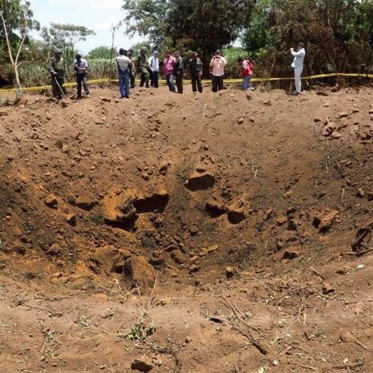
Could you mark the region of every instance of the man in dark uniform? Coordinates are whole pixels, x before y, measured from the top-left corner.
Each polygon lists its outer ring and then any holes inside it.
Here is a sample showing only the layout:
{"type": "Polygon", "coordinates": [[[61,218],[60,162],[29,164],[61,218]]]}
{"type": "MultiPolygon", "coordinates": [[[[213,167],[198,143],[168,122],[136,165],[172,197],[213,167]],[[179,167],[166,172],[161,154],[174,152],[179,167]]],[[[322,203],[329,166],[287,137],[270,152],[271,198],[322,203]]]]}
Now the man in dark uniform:
{"type": "Polygon", "coordinates": [[[137,62],[133,55],[134,53],[134,52],[133,48],[130,48],[127,53],[128,59],[129,57],[132,63],[130,67],[130,85],[132,89],[135,88],[135,82],[136,74],[137,62]]]}
{"type": "Polygon", "coordinates": [[[181,56],[180,51],[175,51],[174,53],[175,61],[176,59],[174,74],[176,78],[176,81],[177,93],[183,94],[183,77],[184,71],[183,60],[181,56]]]}
{"type": "Polygon", "coordinates": [[[67,76],[65,62],[62,56],[62,49],[56,48],[54,51],[54,57],[51,58],[48,66],[48,70],[51,74],[51,78],[52,92],[54,97],[61,99],[66,93],[64,86],[63,88],[65,76],[67,76]]]}
{"type": "Polygon", "coordinates": [[[138,66],[138,70],[140,74],[140,87],[144,87],[144,83],[148,89],[149,87],[149,83],[150,75],[149,70],[150,70],[147,57],[146,56],[146,49],[141,47],[140,54],[137,59],[138,66]]]}
{"type": "Polygon", "coordinates": [[[198,88],[198,92],[202,93],[202,86],[201,79],[203,71],[202,68],[202,63],[196,52],[192,52],[192,57],[189,62],[189,68],[191,76],[192,88],[193,92],[197,92],[197,88],[198,88]]]}

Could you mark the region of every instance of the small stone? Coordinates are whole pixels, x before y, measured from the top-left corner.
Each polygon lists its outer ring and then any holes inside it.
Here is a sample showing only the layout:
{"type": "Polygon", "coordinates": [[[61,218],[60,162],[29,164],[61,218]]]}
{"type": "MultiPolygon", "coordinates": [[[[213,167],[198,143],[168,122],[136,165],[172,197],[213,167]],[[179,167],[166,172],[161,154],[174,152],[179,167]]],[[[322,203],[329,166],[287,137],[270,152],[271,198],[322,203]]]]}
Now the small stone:
{"type": "Polygon", "coordinates": [[[58,205],[58,202],[56,196],[53,194],[49,194],[46,198],[44,202],[48,207],[55,209],[57,209],[58,205]]]}
{"type": "Polygon", "coordinates": [[[333,224],[337,217],[339,213],[340,212],[336,210],[332,210],[332,211],[323,216],[320,221],[319,227],[319,231],[322,233],[323,233],[329,230],[333,224]]]}
{"type": "Polygon", "coordinates": [[[331,293],[335,292],[335,290],[330,284],[326,283],[324,283],[322,287],[322,293],[325,295],[331,294],[331,293]]]}
{"type": "Polygon", "coordinates": [[[225,270],[226,274],[226,278],[230,279],[231,278],[233,277],[235,273],[235,269],[233,267],[229,266],[228,267],[227,266],[225,270]]]}
{"type": "Polygon", "coordinates": [[[137,370],[145,373],[150,371],[153,369],[153,365],[148,359],[144,358],[138,358],[140,359],[135,359],[131,364],[131,369],[133,370],[137,370]]]}
{"type": "Polygon", "coordinates": [[[357,197],[362,198],[365,196],[364,190],[361,188],[357,188],[357,197]]]}
{"type": "Polygon", "coordinates": [[[72,214],[67,214],[65,215],[65,219],[68,224],[72,226],[76,226],[77,222],[77,218],[75,214],[71,213],[72,214]]]}
{"type": "Polygon", "coordinates": [[[297,248],[292,248],[290,247],[285,251],[283,255],[283,259],[285,259],[292,260],[298,258],[300,254],[300,250],[297,248]]]}
{"type": "Polygon", "coordinates": [[[242,124],[244,122],[244,118],[241,117],[237,119],[237,123],[240,124],[242,124]]]}

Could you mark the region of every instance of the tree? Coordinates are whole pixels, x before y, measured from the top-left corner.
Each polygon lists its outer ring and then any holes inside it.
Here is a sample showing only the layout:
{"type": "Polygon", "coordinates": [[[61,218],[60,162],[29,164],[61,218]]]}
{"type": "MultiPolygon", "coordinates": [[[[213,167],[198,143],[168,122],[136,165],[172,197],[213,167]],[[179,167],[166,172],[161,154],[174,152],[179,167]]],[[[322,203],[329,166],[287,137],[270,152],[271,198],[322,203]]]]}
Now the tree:
{"type": "Polygon", "coordinates": [[[28,1],[23,2],[19,1],[2,1],[1,2],[0,16],[2,24],[2,35],[5,40],[7,48],[9,59],[10,62],[14,71],[17,89],[17,96],[22,95],[22,86],[20,81],[18,69],[20,62],[20,58],[23,47],[28,40],[28,33],[31,28],[38,28],[38,23],[32,19],[33,14],[30,8],[30,2],[28,1]]]}
{"type": "Polygon", "coordinates": [[[202,56],[212,54],[216,48],[221,48],[229,44],[237,38],[244,24],[249,21],[255,0],[178,0],[160,1],[142,0],[138,1],[124,0],[123,9],[127,11],[125,19],[127,26],[127,31],[131,33],[137,32],[141,35],[148,36],[152,43],[159,46],[187,50],[199,50],[202,56]]]}
{"type": "Polygon", "coordinates": [[[151,42],[157,45],[162,44],[166,35],[165,32],[165,19],[169,10],[171,1],[169,0],[123,0],[124,3],[122,9],[126,11],[127,14],[124,19],[124,22],[127,26],[127,32],[132,36],[136,33],[142,36],[148,36],[151,42]]]}
{"type": "Polygon", "coordinates": [[[75,50],[75,45],[80,41],[85,41],[87,37],[96,33],[92,30],[91,30],[84,26],[80,26],[68,24],[51,23],[49,28],[45,27],[42,28],[41,35],[45,42],[49,44],[51,48],[54,47],[58,47],[63,49],[66,61],[70,63],[74,60],[75,50]]]}
{"type": "Polygon", "coordinates": [[[91,59],[110,59],[112,54],[111,48],[104,46],[100,46],[93,49],[88,53],[88,57],[91,59]]]}
{"type": "Polygon", "coordinates": [[[373,4],[372,0],[361,1],[353,0],[259,0],[247,28],[242,37],[245,48],[256,55],[260,64],[265,66],[268,75],[281,77],[289,75],[289,66],[291,62],[289,48],[302,41],[306,44],[307,56],[305,61],[307,73],[311,74],[341,71],[355,71],[360,69],[360,64],[372,62],[372,32],[373,4]]]}

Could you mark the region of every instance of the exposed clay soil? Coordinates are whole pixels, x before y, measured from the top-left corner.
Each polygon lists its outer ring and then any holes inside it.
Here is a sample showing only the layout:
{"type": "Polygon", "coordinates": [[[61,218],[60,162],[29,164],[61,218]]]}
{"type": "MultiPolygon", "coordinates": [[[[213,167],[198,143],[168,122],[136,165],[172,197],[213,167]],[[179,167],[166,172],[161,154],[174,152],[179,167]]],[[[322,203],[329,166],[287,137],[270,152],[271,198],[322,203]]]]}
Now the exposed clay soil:
{"type": "Polygon", "coordinates": [[[185,95],[171,94],[165,86],[157,90],[136,88],[129,100],[118,100],[116,88],[93,88],[91,99],[57,101],[41,96],[27,95],[17,106],[0,108],[0,371],[37,373],[72,372],[239,373],[373,372],[373,262],[372,247],[373,212],[373,90],[312,91],[295,98],[280,91],[243,93],[232,87],[216,95],[209,91],[194,96],[187,85],[185,95]]]}

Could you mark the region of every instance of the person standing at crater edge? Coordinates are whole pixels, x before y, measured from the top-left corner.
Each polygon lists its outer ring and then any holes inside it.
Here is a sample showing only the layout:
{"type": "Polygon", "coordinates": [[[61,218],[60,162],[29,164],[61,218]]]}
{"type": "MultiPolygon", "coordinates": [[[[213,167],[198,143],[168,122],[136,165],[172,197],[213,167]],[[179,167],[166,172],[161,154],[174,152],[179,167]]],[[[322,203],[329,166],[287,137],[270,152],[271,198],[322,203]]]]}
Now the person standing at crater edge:
{"type": "Polygon", "coordinates": [[[168,49],[165,53],[165,58],[163,62],[163,73],[165,77],[170,92],[175,92],[175,88],[173,80],[174,80],[174,74],[175,66],[176,62],[174,57],[172,56],[170,51],[168,49]]]}
{"type": "Polygon", "coordinates": [[[212,75],[212,92],[216,92],[223,89],[223,82],[225,73],[224,69],[227,64],[227,62],[225,58],[221,56],[221,51],[217,49],[215,55],[212,59],[210,63],[210,67],[212,75]]]}
{"type": "Polygon", "coordinates": [[[86,60],[78,53],[77,53],[75,57],[76,58],[74,62],[74,69],[77,85],[77,97],[78,99],[82,98],[82,83],[84,88],[85,93],[85,97],[89,97],[91,95],[90,94],[87,81],[87,74],[88,64],[86,60]]]}
{"type": "Polygon", "coordinates": [[[121,96],[120,98],[129,98],[129,89],[130,83],[129,85],[130,75],[130,68],[132,64],[131,60],[127,56],[127,52],[125,49],[121,48],[119,51],[119,55],[116,59],[118,70],[119,88],[121,96]]]}
{"type": "Polygon", "coordinates": [[[64,82],[66,75],[67,77],[67,72],[65,62],[62,56],[63,53],[61,48],[56,48],[54,51],[54,57],[51,58],[48,66],[48,70],[51,75],[51,79],[52,91],[54,97],[60,99],[66,95],[66,91],[64,87],[64,82]]]}
{"type": "Polygon", "coordinates": [[[290,48],[291,53],[294,58],[292,63],[291,66],[294,70],[295,87],[295,91],[294,94],[297,95],[301,94],[301,76],[303,69],[304,60],[306,52],[305,51],[304,45],[302,42],[298,43],[297,49],[295,52],[294,48],[290,48]]]}

